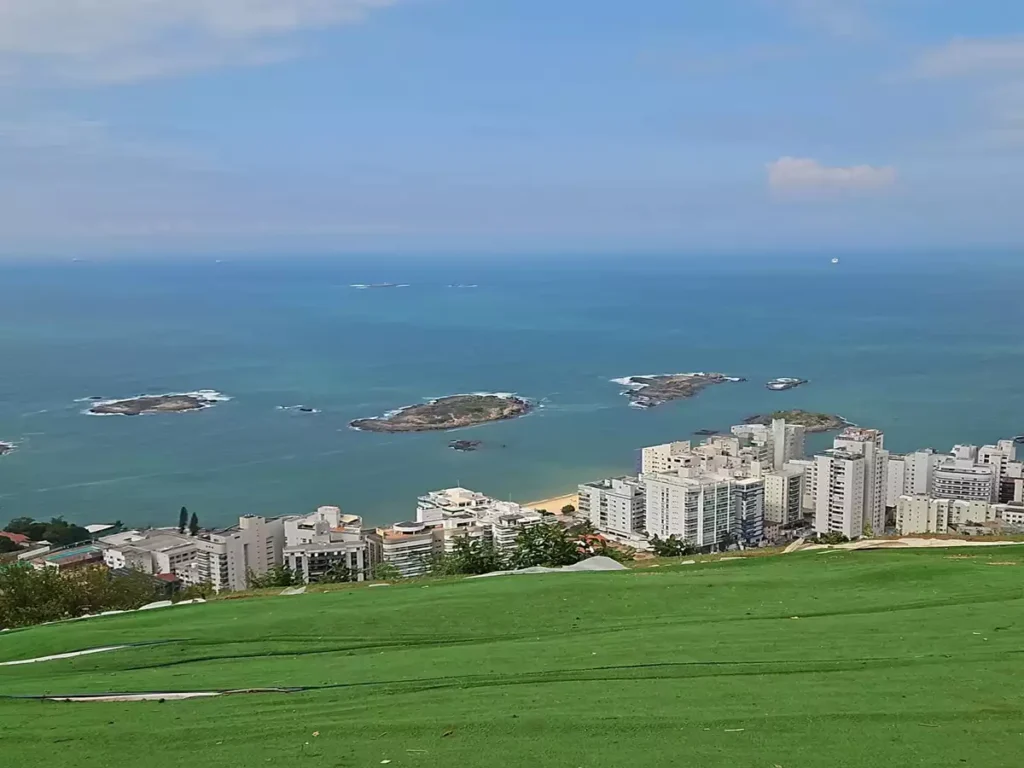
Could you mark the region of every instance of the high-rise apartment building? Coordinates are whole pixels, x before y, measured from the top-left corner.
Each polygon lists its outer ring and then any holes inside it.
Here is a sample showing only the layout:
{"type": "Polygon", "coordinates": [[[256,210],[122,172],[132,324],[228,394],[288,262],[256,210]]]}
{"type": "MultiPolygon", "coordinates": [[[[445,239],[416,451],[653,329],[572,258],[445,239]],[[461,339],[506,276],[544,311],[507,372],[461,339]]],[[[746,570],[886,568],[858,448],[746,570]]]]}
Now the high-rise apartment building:
{"type": "Polygon", "coordinates": [[[765,482],[763,478],[744,478],[733,481],[731,492],[734,509],[734,518],[736,529],[732,532],[743,544],[755,546],[764,539],[765,515],[765,482]]]}
{"type": "Polygon", "coordinates": [[[868,463],[864,455],[835,447],[815,457],[815,530],[819,535],[838,533],[852,539],[862,535],[865,527],[865,492],[868,463]]]}
{"type": "Polygon", "coordinates": [[[868,531],[879,534],[884,531],[888,452],[884,448],[884,435],[880,430],[849,427],[834,439],[833,448],[852,454],[863,456],[865,461],[864,472],[863,507],[861,518],[861,529],[856,535],[860,535],[868,531]]]}
{"type": "Polygon", "coordinates": [[[674,535],[699,548],[717,546],[726,533],[739,534],[731,479],[716,475],[710,475],[694,470],[685,469],[674,473],[655,473],[642,475],[641,479],[645,485],[646,519],[645,526],[648,534],[664,538],[674,535]]]}
{"type": "Polygon", "coordinates": [[[806,468],[790,463],[764,476],[764,508],[766,524],[787,525],[795,523],[803,517],[803,487],[806,468]]]}
{"type": "Polygon", "coordinates": [[[611,478],[609,479],[580,485],[578,513],[590,520],[595,529],[625,535],[637,533],[644,530],[646,519],[645,489],[643,484],[636,478],[611,478]]]}

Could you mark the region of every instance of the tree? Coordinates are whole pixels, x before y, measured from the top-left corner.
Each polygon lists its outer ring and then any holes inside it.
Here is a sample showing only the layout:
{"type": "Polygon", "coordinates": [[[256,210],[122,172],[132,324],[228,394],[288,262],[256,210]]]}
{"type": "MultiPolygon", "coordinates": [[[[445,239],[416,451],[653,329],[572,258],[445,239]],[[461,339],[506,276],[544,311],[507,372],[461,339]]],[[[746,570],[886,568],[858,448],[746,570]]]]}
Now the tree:
{"type": "Polygon", "coordinates": [[[840,532],[828,532],[830,533],[823,534],[818,537],[819,542],[822,543],[832,545],[844,543],[848,542],[850,539],[840,532]]]}
{"type": "Polygon", "coordinates": [[[575,539],[564,527],[557,523],[542,523],[522,529],[516,539],[516,547],[511,558],[511,566],[518,569],[537,566],[556,567],[571,565],[581,560],[583,556],[575,539]]]}
{"type": "Polygon", "coordinates": [[[248,588],[253,589],[260,589],[295,586],[302,584],[301,576],[286,565],[275,565],[263,574],[257,574],[251,571],[247,575],[248,588]]]}
{"type": "Polygon", "coordinates": [[[732,546],[737,543],[738,540],[736,536],[733,532],[726,530],[721,536],[719,541],[720,549],[724,551],[729,549],[732,546]]]}
{"type": "Polygon", "coordinates": [[[31,541],[47,541],[56,547],[66,546],[88,540],[92,537],[85,528],[66,521],[61,517],[53,517],[48,524],[28,517],[13,519],[4,529],[8,532],[26,535],[31,541]]]}
{"type": "Polygon", "coordinates": [[[665,539],[661,539],[656,535],[651,538],[651,542],[652,548],[655,554],[660,557],[681,557],[691,555],[695,553],[695,549],[688,543],[674,534],[665,539]]]}
{"type": "Polygon", "coordinates": [[[471,540],[467,534],[455,537],[453,551],[435,558],[432,562],[430,568],[431,573],[439,575],[478,575],[503,570],[506,565],[505,560],[490,541],[471,540]]]}
{"type": "Polygon", "coordinates": [[[189,524],[189,531],[192,536],[196,536],[200,530],[200,526],[197,514],[193,512],[190,519],[189,524]]]}
{"type": "Polygon", "coordinates": [[[0,553],[9,553],[19,551],[21,547],[10,539],[2,536],[0,536],[0,553]]]}
{"type": "Polygon", "coordinates": [[[340,561],[332,565],[330,569],[317,579],[317,583],[346,583],[355,581],[355,573],[344,563],[340,561]]]}
{"type": "Polygon", "coordinates": [[[595,535],[597,532],[592,522],[588,519],[585,519],[570,526],[569,531],[573,536],[595,535]]]}
{"type": "Polygon", "coordinates": [[[7,532],[19,534],[27,536],[32,541],[42,541],[46,528],[46,524],[41,522],[36,521],[30,517],[21,517],[11,520],[4,529],[7,532]]]}
{"type": "Polygon", "coordinates": [[[178,531],[180,534],[184,534],[186,528],[189,524],[189,514],[187,509],[184,505],[180,510],[179,516],[178,531]]]}
{"type": "Polygon", "coordinates": [[[573,504],[568,504],[562,507],[561,512],[564,515],[571,515],[576,512],[576,508],[573,504]]]}
{"type": "Polygon", "coordinates": [[[115,575],[102,568],[86,568],[67,572],[51,568],[35,569],[25,563],[0,565],[0,628],[25,626],[111,610],[128,610],[137,608],[153,600],[156,595],[156,585],[151,577],[141,573],[131,572],[124,575],[115,575]]]}
{"type": "Polygon", "coordinates": [[[371,570],[371,575],[373,580],[391,582],[400,580],[402,575],[398,568],[392,563],[383,561],[374,565],[371,570]]]}

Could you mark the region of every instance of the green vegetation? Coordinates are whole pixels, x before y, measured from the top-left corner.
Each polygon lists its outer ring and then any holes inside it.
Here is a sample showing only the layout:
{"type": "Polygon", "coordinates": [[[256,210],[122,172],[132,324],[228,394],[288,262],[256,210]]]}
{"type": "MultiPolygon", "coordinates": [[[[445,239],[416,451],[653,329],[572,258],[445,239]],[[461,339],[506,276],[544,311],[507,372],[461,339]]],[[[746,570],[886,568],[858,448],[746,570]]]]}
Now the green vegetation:
{"type": "Polygon", "coordinates": [[[685,541],[674,534],[665,539],[661,539],[656,535],[651,538],[651,543],[654,554],[660,557],[666,557],[671,558],[692,555],[696,553],[696,549],[685,541]]]}
{"type": "Polygon", "coordinates": [[[182,505],[179,515],[178,530],[179,534],[184,534],[185,530],[188,525],[189,519],[189,514],[186,507],[182,505]]]}
{"type": "Polygon", "coordinates": [[[838,415],[811,412],[796,409],[794,410],[780,410],[767,415],[756,415],[745,419],[743,423],[770,425],[773,419],[784,419],[788,424],[802,425],[810,432],[822,432],[839,430],[851,424],[838,415]]]}
{"type": "Polygon", "coordinates": [[[480,575],[497,571],[541,566],[548,567],[560,567],[574,564],[585,558],[600,555],[611,557],[621,562],[633,560],[633,551],[611,548],[603,538],[596,536],[590,521],[583,521],[567,529],[558,523],[544,523],[523,529],[517,536],[515,549],[507,555],[497,550],[491,542],[475,540],[462,536],[456,537],[452,552],[435,557],[430,564],[430,574],[437,576],[464,575],[480,575]]]}
{"type": "Polygon", "coordinates": [[[157,588],[152,578],[139,572],[115,576],[100,568],[90,568],[68,571],[59,571],[53,568],[36,569],[25,563],[0,564],[0,628],[19,627],[110,610],[124,610],[137,608],[157,598],[157,588]]]}
{"type": "Polygon", "coordinates": [[[4,529],[6,532],[26,535],[32,542],[47,541],[54,547],[59,547],[87,541],[91,538],[89,533],[85,528],[66,521],[61,517],[54,517],[48,522],[37,521],[29,517],[22,517],[11,520],[4,529]]]}
{"type": "Polygon", "coordinates": [[[192,536],[196,536],[200,530],[200,526],[197,514],[193,512],[191,515],[189,522],[189,531],[192,536]]]}
{"type": "Polygon", "coordinates": [[[346,585],[325,593],[233,600],[33,628],[0,635],[0,662],[125,643],[157,643],[72,659],[0,668],[3,692],[7,696],[138,691],[156,692],[287,687],[307,690],[164,703],[65,704],[0,698],[0,754],[15,756],[18,768],[90,768],[96,765],[243,768],[266,765],[377,766],[432,768],[678,766],[682,762],[707,768],[872,768],[895,766],[1014,768],[1019,765],[1024,704],[1020,641],[1024,620],[1024,546],[984,549],[805,553],[604,573],[408,582],[381,589],[346,585]]]}

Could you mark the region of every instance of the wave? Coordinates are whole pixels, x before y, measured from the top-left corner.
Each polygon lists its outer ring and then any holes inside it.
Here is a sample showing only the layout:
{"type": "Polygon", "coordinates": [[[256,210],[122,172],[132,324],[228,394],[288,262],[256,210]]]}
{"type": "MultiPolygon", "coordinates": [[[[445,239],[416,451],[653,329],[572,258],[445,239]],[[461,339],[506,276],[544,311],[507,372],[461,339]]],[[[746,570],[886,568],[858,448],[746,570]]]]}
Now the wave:
{"type": "Polygon", "coordinates": [[[17,449],[18,445],[15,443],[7,441],[0,441],[0,457],[12,453],[17,449]]]}
{"type": "Polygon", "coordinates": [[[317,414],[323,412],[319,409],[313,408],[300,404],[299,405],[281,406],[283,405],[276,406],[275,410],[284,411],[291,411],[312,414],[317,414]]]}

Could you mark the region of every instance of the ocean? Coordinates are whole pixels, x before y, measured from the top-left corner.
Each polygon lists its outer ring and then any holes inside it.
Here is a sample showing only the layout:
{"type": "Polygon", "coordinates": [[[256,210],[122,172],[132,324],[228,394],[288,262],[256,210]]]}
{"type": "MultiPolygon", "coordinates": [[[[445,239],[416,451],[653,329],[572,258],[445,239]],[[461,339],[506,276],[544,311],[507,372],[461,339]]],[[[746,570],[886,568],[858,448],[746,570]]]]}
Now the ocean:
{"type": "Polygon", "coordinates": [[[490,258],[204,259],[0,263],[0,437],[19,446],[0,460],[0,518],[64,516],[77,522],[174,525],[183,504],[206,525],[230,524],[239,514],[290,515],[332,503],[375,524],[410,518],[419,494],[458,483],[503,498],[527,501],[570,491],[580,482],[633,471],[640,446],[689,437],[697,429],[724,429],[752,414],[793,407],[837,413],[863,426],[883,428],[891,451],[987,442],[1024,432],[1024,347],[1017,303],[1024,266],[1014,256],[845,255],[837,266],[823,256],[490,258]],[[348,422],[446,394],[477,392],[516,392],[540,405],[526,418],[451,433],[373,434],[350,430],[348,422]],[[645,411],[631,408],[613,379],[630,375],[715,370],[750,381],[711,387],[692,399],[645,411]],[[200,412],[133,417],[83,415],[83,397],[117,397],[213,389],[232,399],[200,412]],[[764,382],[779,375],[806,378],[810,384],[785,392],[766,391],[764,382]],[[446,446],[455,437],[484,441],[479,451],[459,454],[446,446]],[[406,283],[402,288],[356,289],[351,284],[406,283]],[[279,409],[293,404],[313,407],[319,414],[279,409]]]}

